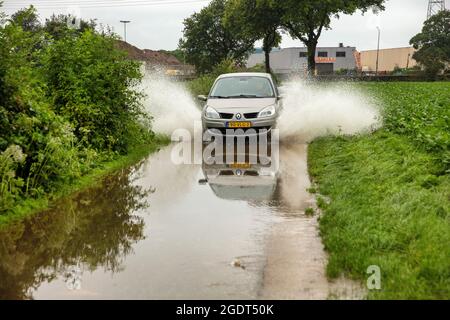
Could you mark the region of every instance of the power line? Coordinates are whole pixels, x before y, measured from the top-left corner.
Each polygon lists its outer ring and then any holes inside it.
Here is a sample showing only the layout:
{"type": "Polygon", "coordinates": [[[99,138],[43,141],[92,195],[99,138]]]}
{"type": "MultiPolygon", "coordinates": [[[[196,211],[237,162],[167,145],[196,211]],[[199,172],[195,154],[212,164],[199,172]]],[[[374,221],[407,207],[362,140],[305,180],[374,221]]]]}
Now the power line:
{"type": "MultiPolygon", "coordinates": [[[[47,0],[18,0],[11,3],[7,0],[3,1],[4,5],[12,6],[16,6],[27,5],[34,3],[36,5],[73,5],[84,4],[82,5],[90,4],[95,5],[102,4],[106,4],[111,5],[109,4],[119,5],[131,3],[154,2],[169,2],[171,1],[157,0],[77,0],[79,1],[73,0],[53,0],[55,1],[47,0]]],[[[181,2],[183,1],[178,1],[181,2]]]]}
{"type": "Polygon", "coordinates": [[[91,8],[124,7],[147,6],[188,4],[205,2],[209,2],[211,0],[188,0],[184,1],[176,0],[170,0],[164,1],[160,0],[152,1],[146,0],[142,1],[132,0],[130,1],[127,0],[123,1],[94,1],[84,2],[80,5],[80,1],[76,2],[64,2],[58,1],[52,2],[48,2],[44,4],[27,2],[22,5],[16,3],[14,4],[4,4],[2,8],[5,9],[12,9],[10,10],[19,9],[32,5],[37,8],[44,9],[58,9],[73,6],[80,8],[91,8]]]}

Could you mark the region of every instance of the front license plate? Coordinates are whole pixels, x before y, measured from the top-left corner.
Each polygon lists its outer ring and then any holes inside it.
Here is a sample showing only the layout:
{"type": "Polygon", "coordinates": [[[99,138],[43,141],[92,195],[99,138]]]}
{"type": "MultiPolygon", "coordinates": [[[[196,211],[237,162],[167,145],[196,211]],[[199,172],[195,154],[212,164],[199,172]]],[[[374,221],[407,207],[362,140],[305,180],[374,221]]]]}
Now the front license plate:
{"type": "Polygon", "coordinates": [[[232,163],[234,164],[230,164],[230,167],[234,169],[249,169],[253,166],[249,163],[232,163]]]}
{"type": "Polygon", "coordinates": [[[228,128],[251,128],[251,122],[228,122],[227,125],[228,128]]]}

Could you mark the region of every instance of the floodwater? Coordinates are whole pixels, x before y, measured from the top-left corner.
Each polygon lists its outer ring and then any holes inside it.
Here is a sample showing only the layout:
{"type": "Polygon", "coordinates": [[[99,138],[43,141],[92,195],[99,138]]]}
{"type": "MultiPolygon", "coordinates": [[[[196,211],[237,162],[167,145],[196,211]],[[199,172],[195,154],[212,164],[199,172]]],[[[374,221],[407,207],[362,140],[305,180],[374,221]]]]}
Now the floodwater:
{"type": "Polygon", "coordinates": [[[326,298],[328,293],[324,273],[325,256],[317,232],[317,218],[304,216],[304,209],[313,205],[313,200],[306,190],[309,186],[306,162],[306,144],[280,145],[280,166],[255,165],[242,167],[219,165],[175,165],[171,160],[172,144],[143,160],[138,164],[106,178],[96,186],[59,202],[51,209],[0,231],[0,299],[257,299],[262,297],[279,298],[326,298]]]}

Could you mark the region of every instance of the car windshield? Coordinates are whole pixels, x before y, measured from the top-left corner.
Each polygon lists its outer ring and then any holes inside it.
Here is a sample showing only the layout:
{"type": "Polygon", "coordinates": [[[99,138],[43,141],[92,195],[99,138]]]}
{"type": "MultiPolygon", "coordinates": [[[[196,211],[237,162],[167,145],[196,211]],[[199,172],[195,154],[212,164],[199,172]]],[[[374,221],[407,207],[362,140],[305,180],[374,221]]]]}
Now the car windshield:
{"type": "Polygon", "coordinates": [[[271,83],[269,79],[264,77],[252,76],[243,76],[239,77],[230,77],[219,79],[216,83],[214,87],[211,92],[210,98],[265,98],[274,97],[274,91],[271,83]]]}

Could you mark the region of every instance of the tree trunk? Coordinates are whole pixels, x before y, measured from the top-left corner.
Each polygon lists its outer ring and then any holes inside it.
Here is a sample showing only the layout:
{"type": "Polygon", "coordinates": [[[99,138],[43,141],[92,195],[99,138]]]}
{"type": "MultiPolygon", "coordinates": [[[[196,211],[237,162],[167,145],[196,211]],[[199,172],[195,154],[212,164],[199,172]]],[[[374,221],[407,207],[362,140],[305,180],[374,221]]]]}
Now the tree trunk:
{"type": "Polygon", "coordinates": [[[272,45],[273,41],[271,39],[271,35],[269,34],[267,34],[263,40],[263,48],[265,55],[265,67],[266,73],[271,73],[270,60],[270,53],[272,49],[272,45]]]}
{"type": "Polygon", "coordinates": [[[313,76],[315,75],[316,67],[316,60],[315,60],[317,44],[318,42],[314,40],[311,40],[311,41],[307,43],[308,55],[308,75],[313,76]]]}
{"type": "Polygon", "coordinates": [[[271,73],[270,60],[270,51],[272,50],[268,49],[270,50],[265,50],[265,67],[266,73],[271,73]]]}

